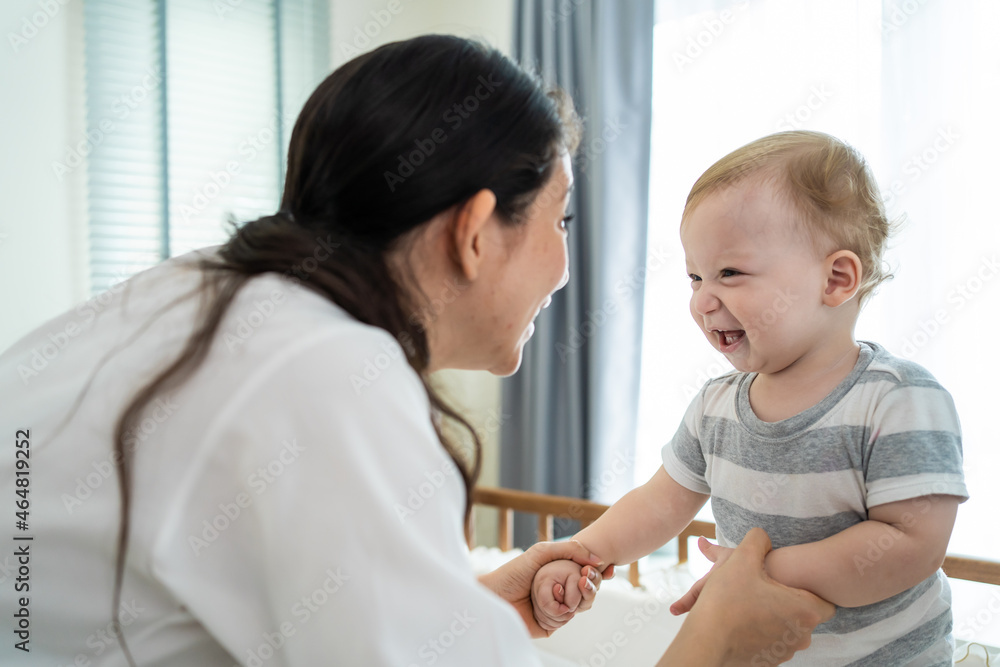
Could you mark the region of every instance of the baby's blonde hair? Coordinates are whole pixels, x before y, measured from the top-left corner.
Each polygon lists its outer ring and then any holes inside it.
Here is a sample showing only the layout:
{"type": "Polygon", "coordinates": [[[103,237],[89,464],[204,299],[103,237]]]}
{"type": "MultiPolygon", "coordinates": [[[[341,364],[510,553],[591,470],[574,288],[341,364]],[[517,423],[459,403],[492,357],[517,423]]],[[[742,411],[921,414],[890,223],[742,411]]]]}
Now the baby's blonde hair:
{"type": "Polygon", "coordinates": [[[845,249],[853,252],[861,259],[863,273],[858,293],[859,304],[863,305],[881,283],[893,277],[883,263],[883,253],[895,226],[888,221],[879,189],[866,160],[855,148],[832,136],[815,131],[788,131],[765,136],[730,153],[715,163],[699,177],[689,193],[682,218],[682,224],[706,197],[724,187],[735,185],[747,178],[760,177],[771,180],[802,215],[804,227],[820,251],[845,249]]]}

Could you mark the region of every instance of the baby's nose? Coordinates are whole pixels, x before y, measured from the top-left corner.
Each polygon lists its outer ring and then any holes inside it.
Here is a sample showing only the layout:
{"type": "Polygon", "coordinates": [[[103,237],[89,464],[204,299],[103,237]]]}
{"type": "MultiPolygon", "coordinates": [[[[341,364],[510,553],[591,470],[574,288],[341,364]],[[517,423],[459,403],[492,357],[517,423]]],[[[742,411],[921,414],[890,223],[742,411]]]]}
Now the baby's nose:
{"type": "Polygon", "coordinates": [[[716,296],[708,289],[703,288],[692,294],[692,309],[700,315],[707,315],[717,310],[720,306],[720,302],[716,296]]]}

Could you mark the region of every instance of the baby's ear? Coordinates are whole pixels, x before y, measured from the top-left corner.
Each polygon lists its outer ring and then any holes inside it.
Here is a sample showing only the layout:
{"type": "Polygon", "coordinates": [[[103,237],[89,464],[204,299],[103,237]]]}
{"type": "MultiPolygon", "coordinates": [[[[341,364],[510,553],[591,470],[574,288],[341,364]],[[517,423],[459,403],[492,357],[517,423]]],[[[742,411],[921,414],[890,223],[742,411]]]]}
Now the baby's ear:
{"type": "Polygon", "coordinates": [[[832,307],[837,307],[851,300],[856,294],[860,286],[863,274],[862,264],[858,256],[850,250],[839,250],[829,255],[824,261],[826,280],[826,285],[823,296],[823,304],[832,307]]]}

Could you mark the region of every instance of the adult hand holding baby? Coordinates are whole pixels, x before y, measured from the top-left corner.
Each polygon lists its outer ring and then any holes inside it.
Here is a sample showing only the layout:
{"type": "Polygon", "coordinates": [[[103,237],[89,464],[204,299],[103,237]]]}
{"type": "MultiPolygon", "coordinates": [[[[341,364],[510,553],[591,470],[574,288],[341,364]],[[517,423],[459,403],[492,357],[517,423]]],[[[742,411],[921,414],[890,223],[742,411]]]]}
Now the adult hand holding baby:
{"type": "Polygon", "coordinates": [[[561,542],[544,542],[534,544],[525,552],[494,571],[480,577],[479,581],[514,607],[523,619],[532,637],[546,637],[572,619],[576,613],[589,610],[603,579],[614,577],[614,565],[606,566],[577,540],[561,542]],[[564,607],[554,613],[544,613],[535,606],[532,593],[532,584],[541,568],[559,563],[575,569],[576,576],[566,580],[558,604],[564,607]]]}
{"type": "Polygon", "coordinates": [[[790,659],[794,653],[809,646],[813,629],[820,623],[833,617],[835,609],[833,605],[806,591],[787,587],[774,581],[765,573],[764,560],[771,547],[770,539],[761,528],[752,528],[736,550],[700,543],[703,551],[716,562],[711,572],[701,580],[673,607],[690,609],[690,613],[677,637],[659,663],[660,667],[694,664],[719,666],[757,664],[779,664],[790,659]]]}

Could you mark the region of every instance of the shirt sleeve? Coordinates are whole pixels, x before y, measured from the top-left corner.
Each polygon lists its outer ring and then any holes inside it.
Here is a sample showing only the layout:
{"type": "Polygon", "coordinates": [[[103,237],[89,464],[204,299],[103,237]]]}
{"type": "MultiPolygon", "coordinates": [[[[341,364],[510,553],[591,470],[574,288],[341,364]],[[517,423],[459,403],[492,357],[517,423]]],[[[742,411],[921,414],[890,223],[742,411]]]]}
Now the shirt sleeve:
{"type": "Polygon", "coordinates": [[[511,606],[478,583],[471,569],[462,529],[465,495],[460,473],[441,447],[431,424],[428,397],[397,343],[387,333],[363,330],[319,338],[255,376],[218,418],[201,457],[182,484],[185,490],[154,551],[153,571],[240,665],[311,666],[321,664],[414,666],[539,665],[524,624],[511,606]]]}
{"type": "Polygon", "coordinates": [[[690,404],[678,429],[670,442],[662,448],[661,454],[665,471],[676,481],[686,488],[697,493],[710,494],[711,490],[706,477],[707,466],[701,444],[700,433],[700,426],[703,413],[705,388],[703,388],[690,404]]]}
{"type": "Polygon", "coordinates": [[[873,413],[873,426],[864,467],[868,507],[934,494],[955,495],[965,500],[969,497],[964,481],[961,430],[958,416],[951,395],[934,381],[900,385],[888,391],[880,400],[873,413]]]}

